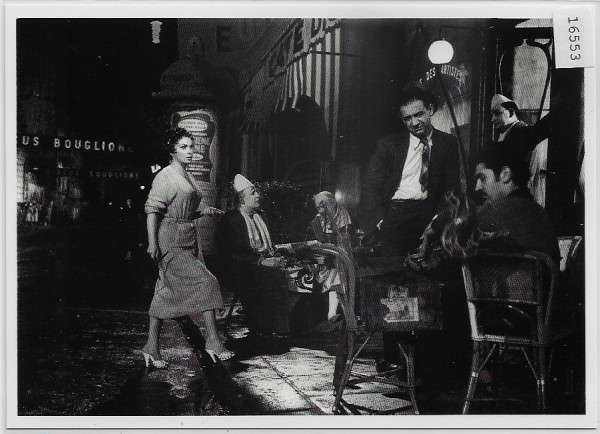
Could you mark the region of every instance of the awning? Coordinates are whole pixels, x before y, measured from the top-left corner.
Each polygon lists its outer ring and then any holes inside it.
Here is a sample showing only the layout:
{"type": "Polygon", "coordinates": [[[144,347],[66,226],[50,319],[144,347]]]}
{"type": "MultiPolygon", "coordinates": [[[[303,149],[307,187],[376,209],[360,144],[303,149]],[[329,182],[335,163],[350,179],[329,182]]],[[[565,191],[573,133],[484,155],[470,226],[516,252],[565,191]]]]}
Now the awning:
{"type": "Polygon", "coordinates": [[[244,131],[248,133],[262,127],[273,113],[295,108],[299,97],[304,95],[313,99],[322,108],[327,132],[335,139],[337,128],[337,120],[340,85],[341,23],[340,19],[300,19],[294,20],[263,59],[260,68],[245,89],[244,131]]]}

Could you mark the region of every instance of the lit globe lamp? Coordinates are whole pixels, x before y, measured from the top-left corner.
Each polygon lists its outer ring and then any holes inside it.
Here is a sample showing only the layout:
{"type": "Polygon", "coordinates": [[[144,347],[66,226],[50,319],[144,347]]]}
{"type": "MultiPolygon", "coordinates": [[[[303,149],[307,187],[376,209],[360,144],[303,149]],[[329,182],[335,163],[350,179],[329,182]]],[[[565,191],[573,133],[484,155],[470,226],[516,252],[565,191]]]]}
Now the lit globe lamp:
{"type": "Polygon", "coordinates": [[[431,62],[436,65],[449,63],[452,60],[454,52],[452,45],[447,41],[443,39],[438,39],[433,42],[429,48],[428,52],[428,56],[431,62]]]}

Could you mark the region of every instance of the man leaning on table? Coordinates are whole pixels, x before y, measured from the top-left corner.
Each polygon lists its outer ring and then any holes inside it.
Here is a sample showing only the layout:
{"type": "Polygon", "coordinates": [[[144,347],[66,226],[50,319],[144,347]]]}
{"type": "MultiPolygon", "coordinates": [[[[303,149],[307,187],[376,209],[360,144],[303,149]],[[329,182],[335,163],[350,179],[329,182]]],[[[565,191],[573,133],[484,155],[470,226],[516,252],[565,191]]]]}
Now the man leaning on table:
{"type": "MultiPolygon", "coordinates": [[[[459,189],[459,174],[458,143],[454,136],[435,129],[432,125],[432,118],[437,108],[437,102],[434,96],[421,88],[409,88],[402,92],[398,100],[399,109],[398,114],[400,120],[406,129],[402,132],[386,136],[379,140],[366,174],[361,206],[363,211],[363,227],[367,233],[377,230],[382,244],[383,254],[387,256],[402,256],[418,246],[421,235],[439,208],[443,205],[446,191],[459,189]]],[[[383,360],[378,361],[378,371],[387,370],[392,368],[401,360],[395,333],[383,333],[383,360]]]]}
{"type": "Polygon", "coordinates": [[[363,211],[362,227],[367,233],[378,230],[384,254],[391,256],[404,255],[418,245],[421,234],[443,202],[445,193],[450,190],[457,190],[459,185],[458,171],[458,145],[455,137],[435,129],[432,125],[431,120],[437,108],[435,96],[419,88],[409,88],[400,95],[398,102],[399,109],[398,116],[406,129],[402,132],[385,136],[379,140],[365,176],[361,207],[363,211]]]}

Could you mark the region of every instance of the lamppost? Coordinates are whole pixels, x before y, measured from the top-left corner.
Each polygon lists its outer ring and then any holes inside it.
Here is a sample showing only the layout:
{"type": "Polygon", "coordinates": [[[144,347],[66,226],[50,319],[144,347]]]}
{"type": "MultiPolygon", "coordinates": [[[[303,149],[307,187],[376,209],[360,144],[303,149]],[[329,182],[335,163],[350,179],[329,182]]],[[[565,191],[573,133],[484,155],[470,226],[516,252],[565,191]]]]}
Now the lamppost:
{"type": "MultiPolygon", "coordinates": [[[[428,50],[428,55],[429,59],[434,65],[436,74],[447,106],[455,129],[458,142],[460,179],[461,193],[465,196],[467,191],[466,172],[465,162],[463,154],[463,144],[461,139],[459,127],[452,102],[449,93],[442,77],[440,65],[448,63],[452,60],[454,53],[453,46],[443,38],[442,33],[443,25],[440,29],[438,38],[431,44],[428,50]]],[[[465,205],[468,207],[468,201],[465,201],[465,205]]]]}

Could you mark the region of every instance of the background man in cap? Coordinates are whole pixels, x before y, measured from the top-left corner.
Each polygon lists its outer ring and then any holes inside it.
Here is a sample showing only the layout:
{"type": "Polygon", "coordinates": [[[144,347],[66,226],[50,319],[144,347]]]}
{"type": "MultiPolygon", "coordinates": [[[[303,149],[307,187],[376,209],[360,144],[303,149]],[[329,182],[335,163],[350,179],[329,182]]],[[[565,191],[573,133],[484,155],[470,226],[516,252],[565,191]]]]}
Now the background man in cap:
{"type": "Polygon", "coordinates": [[[418,246],[420,235],[442,204],[446,191],[459,189],[458,143],[455,137],[433,128],[431,119],[437,107],[434,96],[418,88],[411,88],[404,91],[399,97],[399,116],[406,127],[406,131],[384,137],[379,140],[366,173],[362,198],[363,220],[363,227],[367,233],[378,228],[385,255],[403,255],[418,246]]]}
{"type": "Polygon", "coordinates": [[[225,243],[223,247],[227,250],[231,259],[267,266],[279,266],[284,264],[283,257],[274,256],[274,249],[268,228],[260,212],[260,195],[253,184],[239,173],[234,179],[234,190],[236,194],[236,209],[226,213],[221,220],[222,233],[225,243]]]}
{"type": "Polygon", "coordinates": [[[278,276],[283,276],[265,268],[282,268],[285,264],[285,258],[274,255],[274,249],[268,228],[260,212],[260,195],[253,184],[240,174],[234,177],[234,185],[236,209],[226,212],[220,220],[217,233],[221,255],[227,266],[227,272],[223,279],[226,286],[237,293],[242,303],[250,331],[262,334],[289,334],[286,305],[286,295],[277,286],[278,276]],[[272,278],[267,277],[270,272],[272,278]]]}
{"type": "Polygon", "coordinates": [[[527,124],[519,119],[517,114],[518,108],[515,102],[501,94],[497,94],[492,97],[491,107],[492,123],[496,131],[499,132],[498,141],[505,141],[510,134],[518,129],[527,126],[527,124]]]}
{"type": "Polygon", "coordinates": [[[547,137],[547,126],[550,119],[549,115],[542,119],[534,126],[529,126],[518,118],[518,108],[515,102],[503,95],[497,94],[492,97],[491,108],[492,122],[495,130],[499,133],[497,141],[505,143],[508,150],[523,159],[528,165],[531,176],[528,182],[528,186],[535,199],[543,207],[545,203],[545,176],[547,165],[547,142],[543,140],[547,137]]]}

